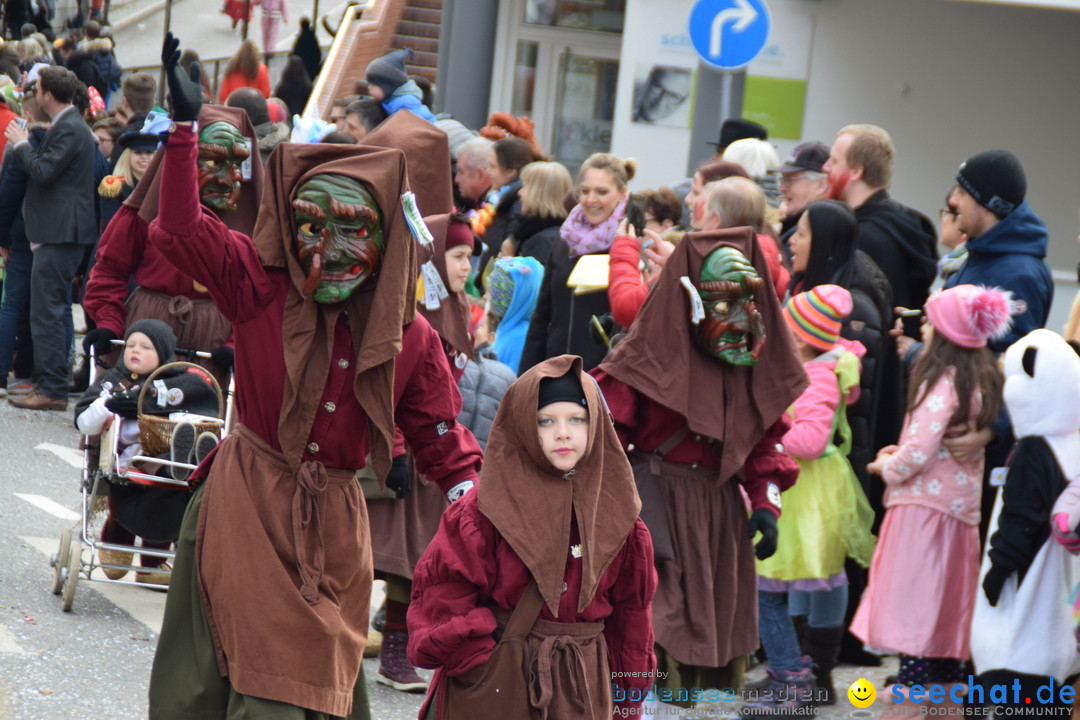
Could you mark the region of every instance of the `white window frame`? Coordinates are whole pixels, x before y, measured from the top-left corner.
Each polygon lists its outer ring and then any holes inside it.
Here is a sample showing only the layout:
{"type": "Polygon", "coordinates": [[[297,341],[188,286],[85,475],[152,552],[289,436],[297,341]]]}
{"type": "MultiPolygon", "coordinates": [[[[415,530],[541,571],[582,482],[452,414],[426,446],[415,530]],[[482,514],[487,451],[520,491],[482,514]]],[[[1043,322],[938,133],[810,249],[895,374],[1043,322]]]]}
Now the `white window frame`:
{"type": "Polygon", "coordinates": [[[534,82],[533,113],[534,130],[538,143],[548,151],[554,147],[555,113],[551,110],[559,100],[559,58],[565,53],[621,62],[622,34],[529,24],[523,21],[526,0],[505,0],[500,3],[496,31],[496,40],[489,105],[492,111],[510,111],[513,99],[514,72],[518,41],[537,42],[537,64],[534,82]]]}

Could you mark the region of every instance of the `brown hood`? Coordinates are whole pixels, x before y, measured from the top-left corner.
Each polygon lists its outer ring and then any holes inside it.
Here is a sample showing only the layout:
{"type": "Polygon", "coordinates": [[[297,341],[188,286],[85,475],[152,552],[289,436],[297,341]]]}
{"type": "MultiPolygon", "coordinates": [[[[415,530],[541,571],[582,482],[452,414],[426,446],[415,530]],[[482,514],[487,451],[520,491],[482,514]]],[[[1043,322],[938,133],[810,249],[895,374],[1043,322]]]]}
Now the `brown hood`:
{"type": "Polygon", "coordinates": [[[740,470],[754,445],[807,386],[808,380],[782,315],[764,255],[750,227],[686,234],[669,258],[628,333],[599,368],[662,405],[683,414],[692,432],[723,441],[720,475],[727,479],[740,470]],[[705,256],[720,246],[734,246],[750,260],[765,284],[755,298],[766,329],[766,344],[755,366],[737,367],[705,354],[693,341],[687,294],[679,279],[687,275],[696,286],[705,256]]]}
{"type": "Polygon", "coordinates": [[[347,312],[356,358],[353,390],[369,419],[372,466],[381,479],[390,467],[394,428],[393,409],[394,358],[401,349],[402,327],[415,319],[415,243],[405,221],[399,197],[408,190],[403,152],[396,150],[349,145],[281,143],[267,161],[266,185],[253,239],[264,266],[287,269],[290,280],[283,321],[286,375],[282,412],[279,423],[279,438],[285,459],[294,467],[298,467],[328,373],[335,325],[343,312],[347,312]],[[297,229],[292,204],[297,186],[312,176],[325,173],[342,175],[361,181],[381,208],[385,251],[379,273],[342,303],[320,304],[304,292],[305,276],[294,251],[297,229]]]}
{"type": "Polygon", "coordinates": [[[446,133],[433,124],[404,109],[393,114],[364,137],[361,143],[367,145],[400,149],[405,153],[408,165],[409,185],[416,198],[421,215],[425,216],[451,212],[453,208],[453,193],[450,152],[446,133]]]}
{"type": "Polygon", "coordinates": [[[523,374],[504,394],[491,431],[477,492],[478,508],[493,524],[532,573],[551,612],[556,618],[571,536],[571,517],[576,518],[583,553],[582,584],[577,607],[579,613],[592,601],[601,578],[622,547],[638,516],[640,504],[630,465],[622,449],[597,384],[582,369],[582,358],[565,354],[540,363],[523,374]],[[579,378],[588,403],[590,427],[587,453],[567,479],[553,467],[541,451],[536,420],[540,380],[547,377],[560,377],[571,372],[579,378]]]}
{"type": "MultiPolygon", "coordinates": [[[[263,186],[264,168],[259,156],[258,144],[254,127],[246,113],[242,109],[218,105],[203,105],[199,118],[199,126],[204,127],[214,122],[225,121],[235,125],[247,140],[251,151],[251,180],[242,181],[238,210],[217,213],[228,227],[250,236],[255,226],[263,186]]],[[[148,224],[157,217],[160,182],[159,172],[164,150],[163,144],[155,154],[147,170],[134,190],[123,204],[138,211],[141,218],[148,224]]]]}
{"type": "MultiPolygon", "coordinates": [[[[427,309],[421,300],[418,310],[438,333],[440,337],[456,351],[473,360],[472,342],[469,333],[470,310],[464,291],[455,293],[450,293],[449,297],[442,301],[439,308],[432,310],[427,309]]],[[[443,283],[449,291],[449,284],[445,259],[447,230],[449,222],[449,213],[423,218],[434,239],[431,255],[431,260],[443,283]]],[[[418,258],[418,264],[422,265],[427,260],[426,256],[418,258]]]]}

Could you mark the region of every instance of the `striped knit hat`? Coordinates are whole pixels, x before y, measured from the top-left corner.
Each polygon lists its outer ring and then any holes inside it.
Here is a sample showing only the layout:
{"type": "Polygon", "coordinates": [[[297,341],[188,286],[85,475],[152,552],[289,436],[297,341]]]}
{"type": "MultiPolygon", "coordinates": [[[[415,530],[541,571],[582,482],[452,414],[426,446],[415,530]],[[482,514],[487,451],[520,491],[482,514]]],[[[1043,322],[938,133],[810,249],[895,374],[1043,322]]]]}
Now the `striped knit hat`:
{"type": "Polygon", "coordinates": [[[806,292],[795,295],[789,299],[784,308],[784,316],[788,324],[797,337],[812,347],[824,352],[832,349],[837,342],[840,332],[842,319],[848,316],[852,310],[853,302],[850,293],[844,288],[834,285],[819,285],[806,292]]]}

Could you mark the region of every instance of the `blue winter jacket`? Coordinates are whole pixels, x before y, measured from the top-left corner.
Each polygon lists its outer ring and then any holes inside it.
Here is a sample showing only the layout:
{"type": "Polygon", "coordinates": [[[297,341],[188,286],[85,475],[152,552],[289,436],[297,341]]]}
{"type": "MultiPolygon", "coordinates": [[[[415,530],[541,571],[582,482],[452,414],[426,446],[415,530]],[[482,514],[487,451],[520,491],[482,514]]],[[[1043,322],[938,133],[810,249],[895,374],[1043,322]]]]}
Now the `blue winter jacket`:
{"type": "Polygon", "coordinates": [[[946,281],[945,286],[950,287],[961,284],[971,284],[1002,288],[1011,291],[1015,299],[1023,301],[1027,309],[1014,317],[1012,326],[1006,337],[989,341],[989,347],[996,353],[1002,353],[1007,347],[1032,330],[1044,327],[1049,315],[1053,293],[1053,283],[1050,270],[1045,260],[1047,254],[1049,235],[1045,224],[1025,201],[988,231],[966,243],[968,257],[960,269],[946,281]]]}
{"type": "Polygon", "coordinates": [[[435,117],[430,110],[422,103],[420,89],[413,80],[409,80],[395,90],[393,94],[383,102],[382,106],[389,116],[400,110],[406,109],[434,124],[435,117]]]}

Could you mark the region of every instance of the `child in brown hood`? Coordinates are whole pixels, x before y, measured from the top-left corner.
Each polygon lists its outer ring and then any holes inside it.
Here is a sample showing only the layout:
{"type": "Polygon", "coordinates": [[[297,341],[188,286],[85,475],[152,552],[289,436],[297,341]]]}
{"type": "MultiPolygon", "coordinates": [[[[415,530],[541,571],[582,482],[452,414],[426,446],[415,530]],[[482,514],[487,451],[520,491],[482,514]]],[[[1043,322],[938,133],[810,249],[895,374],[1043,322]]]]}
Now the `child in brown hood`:
{"type": "Polygon", "coordinates": [[[437,669],[421,718],[454,718],[462,700],[469,703],[468,717],[508,717],[610,718],[616,708],[636,709],[651,685],[655,667],[650,605],[656,586],[651,537],[638,516],[640,505],[630,468],[596,383],[583,372],[581,358],[564,354],[533,367],[507,390],[494,422],[479,486],[445,511],[439,531],[416,567],[409,615],[409,658],[418,666],[437,669]],[[507,662],[515,646],[511,639],[522,635],[531,688],[527,690],[520,655],[507,662]]]}

